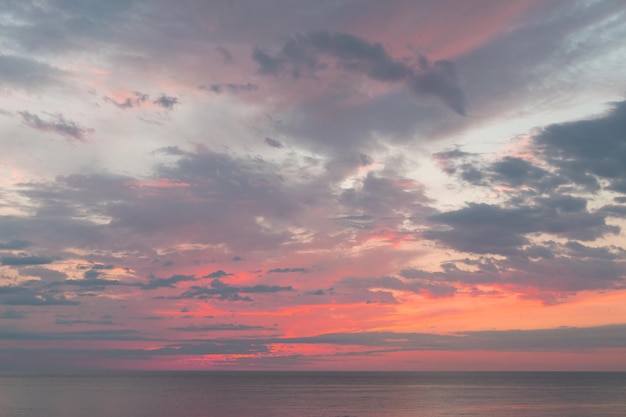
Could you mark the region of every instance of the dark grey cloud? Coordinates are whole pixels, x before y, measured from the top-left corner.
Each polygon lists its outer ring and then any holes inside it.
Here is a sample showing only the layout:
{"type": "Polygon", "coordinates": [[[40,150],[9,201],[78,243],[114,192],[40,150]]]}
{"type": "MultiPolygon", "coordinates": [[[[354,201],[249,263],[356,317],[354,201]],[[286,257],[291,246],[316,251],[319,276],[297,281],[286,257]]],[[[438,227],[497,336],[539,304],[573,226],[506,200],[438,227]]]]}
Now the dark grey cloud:
{"type": "Polygon", "coordinates": [[[327,70],[327,65],[319,56],[336,59],[336,66],[345,71],[363,74],[372,79],[383,82],[403,83],[414,93],[420,95],[431,95],[439,98],[458,114],[464,115],[467,107],[464,93],[459,85],[454,64],[448,61],[437,61],[433,63],[421,55],[414,65],[410,65],[403,61],[392,58],[382,45],[347,33],[321,31],[297,35],[288,40],[277,55],[271,55],[259,48],[255,48],[252,56],[259,66],[259,72],[263,74],[276,75],[287,73],[295,78],[312,75],[319,71],[327,70]]]}
{"type": "Polygon", "coordinates": [[[546,161],[556,169],[556,173],[571,182],[591,190],[599,189],[599,180],[604,180],[608,182],[607,189],[622,193],[626,193],[623,185],[626,181],[626,101],[614,103],[610,112],[604,116],[593,119],[551,125],[543,129],[533,137],[533,144],[535,148],[546,161]]]}
{"type": "Polygon", "coordinates": [[[26,313],[24,311],[11,309],[7,309],[0,311],[0,319],[10,320],[17,319],[22,319],[27,317],[26,313]]]}
{"type": "Polygon", "coordinates": [[[44,256],[3,256],[0,261],[0,265],[12,266],[35,265],[51,264],[56,260],[50,257],[44,256]]]}
{"type": "MultiPolygon", "coordinates": [[[[165,347],[153,349],[82,349],[64,348],[57,349],[44,348],[38,349],[0,349],[1,353],[23,353],[29,355],[35,355],[39,357],[66,355],[74,359],[78,356],[89,356],[109,359],[114,358],[121,358],[146,359],[154,356],[171,355],[211,355],[268,353],[270,349],[264,344],[251,340],[221,339],[216,341],[205,341],[193,343],[185,343],[169,344],[165,347]]],[[[0,331],[0,339],[11,340],[95,340],[130,341],[153,340],[142,336],[139,331],[127,329],[112,329],[110,330],[76,331],[56,332],[36,332],[0,331]]]]}
{"type": "Polygon", "coordinates": [[[24,293],[28,291],[27,289],[21,286],[11,285],[6,285],[4,286],[0,286],[0,295],[11,295],[15,294],[24,293]]]}
{"type": "Polygon", "coordinates": [[[59,325],[63,325],[70,326],[87,324],[85,325],[108,326],[115,325],[112,319],[106,318],[102,318],[98,320],[76,319],[72,319],[58,318],[55,320],[55,324],[59,325]]]}
{"type": "Polygon", "coordinates": [[[169,110],[173,109],[176,105],[180,104],[180,100],[176,97],[170,96],[163,94],[158,98],[153,101],[153,103],[168,110],[169,110]]]}
{"type": "Polygon", "coordinates": [[[443,171],[450,175],[454,174],[456,172],[456,168],[453,162],[459,159],[463,159],[468,157],[472,155],[472,154],[462,151],[458,149],[454,149],[454,150],[438,152],[433,154],[432,157],[443,171]]]}
{"type": "Polygon", "coordinates": [[[271,147],[279,149],[284,147],[284,145],[280,140],[269,137],[266,137],[264,140],[265,143],[271,147]]]}
{"type": "MultiPolygon", "coordinates": [[[[365,356],[375,353],[406,351],[485,351],[566,352],[580,350],[622,349],[626,347],[626,324],[610,325],[584,328],[580,327],[566,327],[545,329],[474,331],[449,334],[385,332],[331,333],[306,337],[242,339],[226,339],[177,343],[154,349],[98,349],[90,350],[66,348],[56,349],[45,348],[31,349],[0,348],[0,354],[22,360],[34,357],[53,359],[71,358],[74,363],[77,357],[87,357],[106,359],[145,359],[157,356],[166,356],[244,354],[252,364],[257,364],[256,357],[263,362],[263,355],[272,351],[271,344],[327,345],[365,347],[369,350],[350,353],[365,356]]],[[[44,341],[49,340],[148,340],[135,330],[106,330],[63,332],[23,332],[2,329],[0,339],[44,341]]],[[[288,355],[286,364],[293,364],[293,358],[288,355]]],[[[272,365],[286,365],[280,360],[272,365]]],[[[339,357],[344,353],[336,353],[339,357]]]]}
{"type": "Polygon", "coordinates": [[[193,286],[182,294],[179,298],[196,298],[201,299],[212,298],[216,298],[223,301],[254,301],[250,296],[242,296],[239,294],[267,294],[293,291],[293,286],[271,286],[262,284],[251,286],[242,286],[230,285],[225,283],[219,279],[213,279],[209,287],[193,286]]]}
{"type": "Polygon", "coordinates": [[[89,277],[85,277],[85,279],[68,279],[61,281],[51,283],[51,286],[55,287],[64,286],[71,286],[76,287],[84,291],[89,291],[103,290],[109,286],[132,286],[137,284],[131,284],[115,279],[108,279],[98,278],[98,275],[94,276],[93,275],[89,277]]]}
{"type": "Polygon", "coordinates": [[[68,275],[64,272],[54,270],[43,267],[23,267],[19,269],[19,273],[23,276],[32,276],[40,278],[43,282],[51,282],[58,281],[66,279],[68,275]]]}
{"type": "Polygon", "coordinates": [[[28,241],[16,239],[4,243],[0,242],[0,250],[17,250],[24,249],[32,245],[32,243],[28,241]]]}
{"type": "Polygon", "coordinates": [[[491,186],[500,184],[520,190],[524,188],[536,194],[551,194],[562,192],[594,193],[602,189],[619,193],[626,193],[626,168],[626,121],[626,100],[618,103],[613,103],[610,111],[602,116],[590,119],[550,125],[541,129],[533,135],[527,150],[535,155],[534,162],[517,157],[506,156],[497,162],[485,165],[475,161],[467,162],[467,157],[462,156],[457,159],[450,158],[446,161],[448,174],[461,171],[461,178],[475,185],[491,186]]]}
{"type": "Polygon", "coordinates": [[[490,168],[494,175],[495,179],[514,187],[529,183],[529,182],[534,183],[540,180],[548,174],[548,172],[535,166],[529,162],[523,159],[515,157],[506,157],[499,161],[493,164],[490,168]]]}
{"type": "Polygon", "coordinates": [[[463,180],[475,185],[484,185],[485,174],[475,167],[470,164],[463,164],[460,166],[461,170],[461,177],[463,180]]]}
{"type": "Polygon", "coordinates": [[[87,141],[89,135],[93,134],[94,130],[90,128],[86,128],[66,119],[61,113],[57,114],[51,114],[49,120],[44,120],[39,116],[26,111],[19,112],[25,126],[44,132],[51,132],[62,136],[72,141],[85,142],[87,141]]]}
{"type": "Polygon", "coordinates": [[[217,94],[225,93],[236,94],[255,91],[259,88],[256,84],[248,83],[243,84],[229,83],[224,83],[220,84],[213,84],[206,86],[204,85],[197,87],[201,90],[203,90],[217,94]]]}
{"type": "Polygon", "coordinates": [[[0,55],[0,86],[11,88],[18,88],[28,90],[33,90],[59,83],[63,73],[58,69],[48,64],[24,57],[12,55],[0,55]]]}
{"type": "Polygon", "coordinates": [[[355,333],[332,333],[324,334],[308,337],[300,337],[279,339],[284,343],[305,344],[351,345],[355,346],[386,347],[403,350],[444,350],[448,348],[461,338],[457,336],[443,335],[424,333],[377,332],[357,332],[355,333]]]}
{"type": "Polygon", "coordinates": [[[590,241],[607,234],[617,233],[620,229],[606,223],[606,215],[599,211],[592,212],[585,210],[583,201],[572,197],[554,198],[538,200],[539,204],[534,206],[502,207],[495,205],[470,203],[462,209],[436,214],[429,218],[434,224],[444,226],[424,231],[423,236],[429,239],[437,240],[459,251],[483,254],[490,253],[504,255],[513,255],[519,252],[521,247],[530,243],[528,235],[543,233],[555,235],[577,240],[590,241]]]}
{"type": "Polygon", "coordinates": [[[192,275],[173,275],[168,278],[156,278],[151,275],[147,284],[140,284],[139,287],[143,289],[150,290],[160,288],[175,288],[177,283],[181,282],[192,281],[197,279],[192,275]]]}
{"type": "MultiPolygon", "coordinates": [[[[617,289],[626,287],[626,266],[619,260],[624,259],[625,251],[617,246],[599,247],[590,247],[571,241],[564,244],[548,241],[541,244],[530,245],[515,256],[501,257],[482,256],[477,259],[464,259],[447,261],[441,264],[442,272],[433,272],[412,268],[401,269],[399,275],[410,281],[415,280],[432,284],[451,285],[457,283],[468,290],[470,295],[477,296],[487,295],[475,288],[476,285],[487,285],[516,293],[522,298],[538,300],[547,305],[557,304],[565,301],[567,297],[580,291],[617,289]]],[[[492,295],[497,295],[498,289],[492,295]]]]}
{"type": "Polygon", "coordinates": [[[521,330],[503,330],[459,332],[445,335],[430,333],[372,332],[342,333],[331,333],[308,337],[285,338],[276,340],[266,340],[265,343],[319,344],[346,345],[389,348],[395,350],[449,350],[456,351],[475,350],[498,351],[565,351],[581,349],[595,349],[622,348],[626,347],[626,323],[585,328],[581,327],[565,327],[545,329],[521,330]]]}
{"type": "Polygon", "coordinates": [[[101,274],[98,270],[92,269],[91,270],[85,271],[83,275],[84,278],[88,280],[90,279],[94,279],[98,278],[101,274]]]}
{"type": "Polygon", "coordinates": [[[80,302],[66,298],[64,295],[60,295],[56,296],[51,294],[43,293],[38,293],[31,291],[17,291],[13,293],[3,293],[3,287],[0,287],[0,304],[9,305],[32,306],[75,306],[80,304],[80,302]]]}
{"type": "Polygon", "coordinates": [[[202,332],[225,331],[236,331],[259,330],[270,330],[269,328],[262,326],[256,326],[237,324],[215,324],[211,325],[197,326],[177,327],[173,327],[168,329],[173,330],[187,332],[202,332]]]}
{"type": "Polygon", "coordinates": [[[584,328],[580,327],[563,327],[548,329],[524,330],[476,331],[456,333],[467,338],[460,347],[467,349],[478,349],[520,351],[565,351],[585,349],[601,349],[622,348],[626,347],[626,323],[584,328]]]}
{"type": "Polygon", "coordinates": [[[129,329],[112,329],[110,330],[99,330],[71,331],[39,332],[17,331],[0,331],[0,339],[12,340],[146,340],[138,331],[129,329]]]}
{"type": "Polygon", "coordinates": [[[277,268],[271,269],[266,272],[270,273],[306,273],[310,272],[310,270],[306,268],[298,267],[300,268],[277,268]]]}
{"type": "Polygon", "coordinates": [[[219,278],[229,276],[233,276],[233,274],[231,273],[226,273],[225,271],[221,270],[217,270],[202,277],[205,278],[219,278]]]}
{"type": "Polygon", "coordinates": [[[115,266],[111,264],[99,264],[95,263],[97,264],[92,264],[92,269],[97,270],[110,270],[115,268],[115,266]]]}
{"type": "Polygon", "coordinates": [[[271,347],[253,340],[228,340],[226,339],[218,341],[209,341],[201,343],[186,343],[170,345],[170,346],[147,351],[142,351],[136,352],[142,355],[209,355],[232,354],[249,354],[268,353],[271,347]]]}
{"type": "Polygon", "coordinates": [[[505,260],[493,261],[496,270],[482,272],[482,278],[467,271],[445,270],[445,279],[463,282],[500,282],[508,269],[507,282],[524,293],[523,285],[540,290],[540,295],[525,294],[525,298],[538,298],[547,304],[559,303],[566,294],[584,290],[619,288],[624,286],[623,247],[586,245],[580,241],[591,242],[608,234],[618,233],[620,228],[607,222],[607,217],[623,217],[626,213],[619,196],[613,199],[616,203],[593,210],[588,209],[588,200],[603,187],[605,191],[620,193],[620,184],[626,177],[626,102],[614,103],[608,114],[591,119],[551,125],[536,132],[531,138],[527,151],[535,156],[532,161],[516,157],[505,157],[494,163],[483,165],[476,158],[459,154],[446,159],[449,165],[447,172],[453,175],[460,172],[462,178],[472,170],[478,174],[473,178],[463,178],[475,184],[486,186],[508,186],[502,193],[510,199],[503,205],[469,204],[462,209],[434,215],[429,219],[435,226],[424,232],[423,236],[460,251],[481,254],[495,254],[507,256],[505,260]],[[550,243],[538,244],[535,239],[540,235],[549,235],[569,239],[565,244],[550,243]]]}
{"type": "Polygon", "coordinates": [[[618,217],[626,218],[626,205],[622,204],[618,205],[606,205],[599,210],[607,214],[607,216],[618,217]]]}

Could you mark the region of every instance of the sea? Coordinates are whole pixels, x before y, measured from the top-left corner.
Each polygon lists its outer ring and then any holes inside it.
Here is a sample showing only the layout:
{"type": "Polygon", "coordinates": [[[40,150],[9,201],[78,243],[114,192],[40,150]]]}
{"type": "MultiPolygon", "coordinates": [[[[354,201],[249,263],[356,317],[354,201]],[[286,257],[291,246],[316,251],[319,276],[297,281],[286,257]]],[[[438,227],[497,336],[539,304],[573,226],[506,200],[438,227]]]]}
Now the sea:
{"type": "Polygon", "coordinates": [[[543,417],[626,417],[626,373],[620,372],[297,372],[142,372],[58,373],[26,373],[0,372],[0,416],[7,417],[431,417],[438,416],[543,417]]]}

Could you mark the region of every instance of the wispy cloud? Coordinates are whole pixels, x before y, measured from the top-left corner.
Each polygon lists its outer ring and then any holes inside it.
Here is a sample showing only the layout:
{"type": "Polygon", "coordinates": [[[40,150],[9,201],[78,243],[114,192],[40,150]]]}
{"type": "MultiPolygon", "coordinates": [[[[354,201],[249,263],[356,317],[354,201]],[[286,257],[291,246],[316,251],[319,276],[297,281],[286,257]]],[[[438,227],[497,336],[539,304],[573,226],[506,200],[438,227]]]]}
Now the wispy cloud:
{"type": "Polygon", "coordinates": [[[71,141],[87,142],[89,136],[95,132],[94,129],[83,127],[74,122],[65,119],[65,117],[61,114],[49,115],[48,120],[43,119],[36,114],[31,113],[27,111],[18,112],[22,118],[24,125],[40,131],[54,133],[64,137],[71,141]]]}

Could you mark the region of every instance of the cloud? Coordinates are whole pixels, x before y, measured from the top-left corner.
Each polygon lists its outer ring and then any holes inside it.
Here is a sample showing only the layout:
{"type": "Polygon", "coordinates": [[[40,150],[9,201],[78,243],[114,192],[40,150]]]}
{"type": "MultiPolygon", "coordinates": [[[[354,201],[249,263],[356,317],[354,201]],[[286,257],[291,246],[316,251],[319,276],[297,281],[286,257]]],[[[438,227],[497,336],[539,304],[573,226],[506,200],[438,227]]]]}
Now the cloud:
{"type": "Polygon", "coordinates": [[[84,289],[95,290],[102,290],[109,286],[124,286],[135,285],[133,284],[128,284],[122,281],[114,279],[102,279],[92,275],[91,277],[87,277],[84,279],[68,279],[64,281],[55,282],[50,285],[57,286],[63,286],[65,285],[77,287],[84,289]]]}
{"type": "Polygon", "coordinates": [[[534,166],[529,162],[523,159],[515,157],[506,157],[501,160],[493,164],[490,168],[494,175],[494,179],[502,182],[514,187],[518,187],[523,184],[536,183],[546,176],[549,172],[534,166]]]}
{"type": "Polygon", "coordinates": [[[154,251],[154,246],[145,245],[144,237],[150,235],[154,245],[175,246],[185,241],[179,239],[193,239],[199,244],[226,245],[236,253],[246,252],[255,247],[271,248],[281,244],[293,234],[288,231],[278,231],[265,228],[260,219],[280,227],[293,221],[304,212],[306,202],[313,202],[325,190],[315,184],[300,183],[297,188],[279,174],[283,166],[258,158],[247,158],[201,150],[197,152],[178,152],[169,163],[156,165],[152,174],[146,178],[109,174],[72,175],[58,176],[52,181],[23,183],[18,192],[37,210],[32,216],[5,216],[0,219],[0,236],[38,236],[38,245],[53,245],[55,252],[78,244],[99,251],[105,244],[108,251],[154,251]],[[93,219],[109,219],[106,224],[94,224],[93,219]],[[183,238],[180,233],[185,229],[190,233],[183,238]],[[114,236],[126,236],[120,240],[114,236]]]}
{"type": "Polygon", "coordinates": [[[354,35],[346,33],[321,31],[297,35],[288,40],[277,55],[272,56],[259,48],[254,49],[252,57],[257,62],[260,74],[275,75],[287,73],[296,79],[304,76],[308,76],[327,69],[328,65],[319,57],[328,57],[336,60],[336,66],[344,71],[363,74],[373,80],[389,83],[403,83],[409,90],[418,95],[431,95],[439,98],[458,114],[464,115],[467,107],[465,96],[458,82],[455,67],[452,62],[440,60],[433,63],[421,55],[414,66],[403,61],[392,58],[381,44],[372,42],[354,35]]]}
{"type": "Polygon", "coordinates": [[[6,309],[1,311],[0,312],[0,320],[2,319],[6,319],[10,320],[15,319],[23,319],[27,317],[26,313],[23,311],[16,310],[10,309],[6,309]]]}
{"type": "Polygon", "coordinates": [[[245,92],[250,92],[258,90],[258,86],[254,84],[250,83],[243,84],[227,83],[221,84],[212,84],[208,86],[203,85],[198,87],[199,89],[218,94],[225,92],[232,94],[237,94],[245,92]]]}
{"type": "Polygon", "coordinates": [[[44,256],[3,256],[0,261],[1,265],[11,266],[34,265],[52,264],[55,260],[53,258],[44,256]]]}
{"type": "Polygon", "coordinates": [[[225,331],[236,331],[259,330],[270,330],[266,327],[262,326],[255,326],[236,324],[215,324],[211,325],[199,326],[175,327],[170,328],[168,329],[173,330],[187,332],[202,332],[225,331]]]}
{"type": "Polygon", "coordinates": [[[15,250],[24,249],[32,245],[32,243],[28,241],[16,239],[15,239],[5,243],[0,242],[0,250],[15,250]]]}
{"type": "Polygon", "coordinates": [[[173,344],[163,348],[159,348],[147,351],[138,351],[137,353],[142,356],[161,355],[219,355],[228,354],[232,355],[243,354],[253,354],[268,353],[270,350],[268,346],[253,340],[221,340],[219,341],[209,341],[194,344],[188,343],[173,344]]]}
{"type": "Polygon", "coordinates": [[[341,190],[337,201],[344,207],[350,215],[337,219],[344,224],[349,224],[354,227],[364,229],[372,229],[378,227],[398,228],[401,224],[413,217],[417,218],[423,214],[431,213],[432,209],[428,207],[429,200],[426,196],[422,185],[411,179],[404,177],[391,170],[380,173],[370,172],[360,180],[355,180],[352,187],[341,190]]]}
{"type": "Polygon", "coordinates": [[[66,279],[68,276],[65,272],[59,271],[54,270],[42,267],[23,267],[19,269],[19,273],[24,276],[33,276],[38,277],[42,280],[46,282],[57,281],[66,279]]]}
{"type": "Polygon", "coordinates": [[[140,284],[139,287],[143,289],[150,290],[160,288],[175,288],[177,283],[181,282],[192,281],[196,280],[195,276],[189,275],[173,275],[168,278],[158,278],[150,277],[148,284],[140,284]]]}
{"type": "Polygon", "coordinates": [[[370,347],[385,347],[397,350],[445,350],[460,351],[475,350],[498,351],[567,351],[579,349],[599,349],[622,348],[626,347],[626,324],[609,325],[592,327],[564,327],[547,329],[478,331],[458,332],[446,335],[427,333],[373,332],[341,333],[332,333],[309,337],[283,339],[282,343],[315,344],[354,345],[370,347]]]}
{"type": "Polygon", "coordinates": [[[626,101],[614,103],[609,113],[598,118],[551,125],[543,129],[533,137],[533,147],[539,152],[543,159],[556,169],[556,174],[565,178],[570,182],[591,190],[598,189],[599,179],[608,181],[607,189],[626,194],[626,188],[622,187],[626,182],[626,115],[626,101]]]}
{"type": "Polygon", "coordinates": [[[110,330],[91,330],[64,332],[63,331],[47,332],[8,331],[4,331],[0,332],[0,339],[11,340],[146,340],[138,331],[129,329],[112,329],[110,330]]]}
{"type": "Polygon", "coordinates": [[[456,160],[465,158],[472,155],[472,154],[462,151],[458,149],[453,149],[455,150],[438,152],[433,154],[432,158],[444,172],[450,175],[454,174],[457,170],[454,164],[456,160]]]}
{"type": "Polygon", "coordinates": [[[271,138],[270,137],[266,137],[264,140],[264,141],[268,146],[279,149],[284,147],[283,143],[280,140],[271,138]]]}
{"type": "Polygon", "coordinates": [[[62,71],[44,62],[40,62],[32,59],[13,55],[0,55],[0,86],[11,87],[29,90],[37,89],[59,83],[62,71]]]}
{"type": "Polygon", "coordinates": [[[166,109],[169,110],[173,109],[176,105],[180,104],[180,102],[178,98],[172,96],[168,96],[164,94],[158,98],[153,101],[153,103],[166,109]]]}
{"type": "Polygon", "coordinates": [[[222,270],[218,270],[204,276],[202,277],[205,278],[219,278],[229,276],[233,276],[233,274],[231,273],[227,273],[222,270]]]}
{"type": "Polygon", "coordinates": [[[55,320],[55,324],[60,325],[64,325],[71,326],[79,324],[84,325],[88,325],[105,326],[116,325],[112,320],[107,318],[103,318],[98,320],[72,319],[66,319],[58,318],[55,320]]]}
{"type": "Polygon", "coordinates": [[[369,293],[374,293],[381,290],[386,290],[405,291],[423,295],[428,298],[437,298],[454,296],[457,291],[456,288],[448,283],[435,281],[429,282],[425,280],[417,281],[405,281],[392,276],[386,276],[382,277],[369,278],[355,277],[349,277],[341,279],[338,284],[353,289],[367,289],[369,293]]]}
{"type": "Polygon", "coordinates": [[[476,162],[466,163],[467,155],[459,155],[455,158],[447,158],[447,173],[453,174],[460,170],[463,179],[476,185],[491,186],[500,184],[520,190],[525,188],[539,194],[565,192],[596,192],[603,188],[608,191],[619,193],[626,193],[626,170],[622,167],[626,166],[626,127],[626,101],[613,103],[608,113],[595,118],[555,124],[536,130],[532,135],[526,149],[536,157],[534,161],[518,157],[506,156],[496,162],[485,165],[476,162]],[[456,160],[461,161],[455,165],[456,160]]]}
{"type": "Polygon", "coordinates": [[[115,266],[111,264],[98,264],[96,263],[91,265],[92,269],[97,270],[111,270],[115,268],[115,266]]]}
{"type": "Polygon", "coordinates": [[[583,349],[601,349],[622,348],[626,347],[626,324],[613,324],[604,326],[588,327],[562,327],[550,329],[522,330],[477,331],[458,333],[469,338],[463,345],[467,348],[513,351],[517,350],[528,351],[567,351],[583,349]]]}
{"type": "Polygon", "coordinates": [[[223,301],[254,301],[250,296],[241,296],[240,293],[245,294],[268,294],[289,291],[293,291],[293,286],[280,286],[276,285],[272,286],[267,285],[241,286],[230,285],[225,283],[219,279],[213,279],[209,287],[193,286],[182,294],[179,298],[192,298],[205,299],[210,297],[214,297],[223,301]]]}
{"type": "Polygon", "coordinates": [[[29,127],[44,132],[51,132],[62,136],[72,141],[86,142],[88,136],[94,133],[93,129],[83,127],[71,121],[66,120],[62,114],[51,115],[51,120],[44,120],[37,115],[26,111],[22,111],[18,112],[22,118],[24,124],[29,127]]]}
{"type": "Polygon", "coordinates": [[[0,286],[0,304],[8,305],[31,306],[75,306],[80,304],[80,302],[66,298],[64,295],[56,296],[44,293],[36,293],[29,291],[16,291],[15,293],[3,294],[2,289],[4,288],[0,286]]]}
{"type": "Polygon", "coordinates": [[[47,1],[44,7],[34,7],[31,2],[12,2],[10,6],[0,10],[4,14],[4,18],[21,24],[9,25],[4,32],[14,48],[41,55],[60,54],[71,51],[93,49],[94,44],[99,46],[112,42],[120,32],[124,32],[122,22],[135,15],[132,11],[134,2],[130,0],[112,0],[104,3],[93,1],[84,2],[70,1],[47,1]]]}
{"type": "Polygon", "coordinates": [[[468,258],[448,261],[441,264],[442,272],[431,272],[413,268],[402,269],[398,274],[409,281],[416,280],[437,285],[457,285],[470,295],[480,296],[485,295],[474,286],[487,285],[496,289],[495,294],[501,291],[516,293],[520,298],[537,300],[546,305],[552,305],[564,302],[568,296],[581,291],[607,290],[623,288],[625,284],[626,266],[618,260],[624,259],[624,249],[614,246],[593,248],[571,241],[564,244],[549,241],[528,246],[517,255],[505,257],[497,256],[482,256],[476,260],[468,258]]]}
{"type": "Polygon", "coordinates": [[[94,269],[90,269],[92,270],[85,271],[83,275],[84,278],[88,280],[90,279],[94,279],[98,278],[101,274],[100,272],[94,269]]]}
{"type": "Polygon", "coordinates": [[[266,271],[269,273],[306,273],[310,272],[310,270],[306,268],[276,268],[266,271]]]}
{"type": "Polygon", "coordinates": [[[428,239],[438,240],[447,246],[463,252],[486,254],[515,255],[521,247],[530,243],[529,234],[545,233],[580,240],[589,241],[605,235],[617,233],[620,229],[605,222],[606,215],[599,211],[591,212],[586,210],[582,200],[569,197],[560,198],[538,199],[535,206],[522,205],[510,208],[495,205],[470,203],[462,209],[436,214],[430,217],[432,224],[446,226],[439,228],[433,228],[424,232],[423,236],[428,239]]]}
{"type": "MultiPolygon", "coordinates": [[[[618,234],[626,216],[621,102],[612,105],[610,112],[592,119],[539,128],[507,148],[506,138],[544,121],[595,109],[593,102],[613,99],[621,78],[610,74],[623,58],[621,20],[625,7],[614,2],[575,1],[572,5],[522,2],[488,7],[447,8],[446,2],[368,2],[244,0],[237,8],[223,2],[192,1],[182,7],[177,2],[46,0],[0,2],[0,43],[6,48],[0,59],[0,87],[6,94],[3,133],[7,147],[0,166],[5,178],[0,190],[1,308],[25,313],[28,319],[3,323],[26,332],[49,324],[62,330],[116,327],[102,313],[114,309],[118,325],[147,332],[107,336],[160,338],[144,345],[113,342],[91,352],[92,343],[12,343],[15,350],[37,346],[41,364],[69,345],[68,363],[105,358],[144,359],[161,355],[156,366],[239,363],[236,355],[205,360],[175,356],[244,352],[251,366],[260,354],[272,360],[300,355],[305,366],[314,367],[335,353],[358,354],[351,346],[363,346],[370,352],[431,348],[484,347],[507,335],[368,333],[367,329],[387,329],[398,311],[422,321],[475,329],[484,321],[462,321],[456,302],[479,304],[470,297],[486,297],[486,306],[517,302],[552,323],[576,305],[545,308],[527,299],[559,304],[578,292],[579,304],[592,308],[625,288],[624,249],[618,234]],[[68,150],[32,136],[92,140],[87,125],[97,128],[98,141],[68,150]],[[138,122],[135,112],[171,120],[160,126],[138,122]],[[445,180],[423,156],[433,153],[434,162],[452,178],[445,180]],[[213,338],[219,331],[236,333],[243,340],[213,338]],[[293,337],[257,337],[270,329],[293,337]],[[302,326],[316,339],[297,339],[302,326]],[[51,259],[50,263],[27,262],[36,255],[51,259]],[[339,335],[337,329],[360,331],[365,334],[339,335]],[[313,348],[285,344],[329,343],[313,348]],[[201,321],[210,314],[221,320],[213,324],[201,321]],[[246,316],[253,320],[245,325],[231,319],[246,316]],[[201,343],[202,331],[213,339],[201,343]],[[143,318],[159,316],[160,324],[143,318]]],[[[411,355],[389,356],[391,367],[411,355]]],[[[66,340],[89,340],[75,333],[66,340]]],[[[108,367],[110,362],[94,360],[96,366],[108,367]]],[[[531,314],[518,323],[528,327],[531,314]]]]}

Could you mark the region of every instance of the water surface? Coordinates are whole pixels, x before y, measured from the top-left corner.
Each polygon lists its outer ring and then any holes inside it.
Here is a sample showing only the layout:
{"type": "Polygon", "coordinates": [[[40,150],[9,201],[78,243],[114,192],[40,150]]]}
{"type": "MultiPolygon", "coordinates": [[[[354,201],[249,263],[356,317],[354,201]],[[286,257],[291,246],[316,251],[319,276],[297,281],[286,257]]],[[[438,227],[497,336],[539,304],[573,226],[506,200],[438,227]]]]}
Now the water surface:
{"type": "Polygon", "coordinates": [[[122,372],[116,373],[43,374],[0,373],[0,415],[8,417],[280,417],[423,417],[448,416],[533,417],[626,417],[626,373],[482,372],[441,373],[315,372],[122,372]]]}

